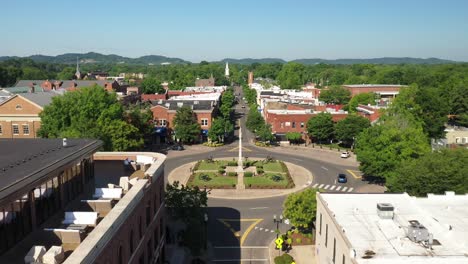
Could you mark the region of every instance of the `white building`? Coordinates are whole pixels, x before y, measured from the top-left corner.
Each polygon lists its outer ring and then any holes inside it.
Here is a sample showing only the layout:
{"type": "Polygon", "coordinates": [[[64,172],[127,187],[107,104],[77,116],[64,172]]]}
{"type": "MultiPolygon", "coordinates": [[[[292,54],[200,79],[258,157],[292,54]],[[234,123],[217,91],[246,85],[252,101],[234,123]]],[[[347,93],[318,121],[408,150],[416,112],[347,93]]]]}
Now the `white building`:
{"type": "Polygon", "coordinates": [[[429,194],[427,198],[418,198],[403,194],[357,194],[323,193],[317,194],[316,246],[316,257],[317,263],[396,264],[457,264],[468,263],[468,195],[456,195],[452,192],[446,192],[445,196],[429,194]]]}

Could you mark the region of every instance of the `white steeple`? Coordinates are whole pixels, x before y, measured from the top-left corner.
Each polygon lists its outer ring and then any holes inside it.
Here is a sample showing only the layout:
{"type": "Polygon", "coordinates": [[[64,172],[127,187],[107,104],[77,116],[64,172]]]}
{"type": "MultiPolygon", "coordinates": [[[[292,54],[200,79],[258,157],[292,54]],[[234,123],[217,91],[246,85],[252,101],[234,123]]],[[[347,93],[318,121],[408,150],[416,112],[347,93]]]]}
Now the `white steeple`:
{"type": "Polygon", "coordinates": [[[228,62],[226,62],[225,71],[225,76],[228,77],[229,77],[230,73],[229,75],[229,67],[228,62]]]}
{"type": "Polygon", "coordinates": [[[79,70],[79,61],[77,56],[76,72],[75,74],[76,78],[77,79],[81,79],[81,74],[79,70]]]}

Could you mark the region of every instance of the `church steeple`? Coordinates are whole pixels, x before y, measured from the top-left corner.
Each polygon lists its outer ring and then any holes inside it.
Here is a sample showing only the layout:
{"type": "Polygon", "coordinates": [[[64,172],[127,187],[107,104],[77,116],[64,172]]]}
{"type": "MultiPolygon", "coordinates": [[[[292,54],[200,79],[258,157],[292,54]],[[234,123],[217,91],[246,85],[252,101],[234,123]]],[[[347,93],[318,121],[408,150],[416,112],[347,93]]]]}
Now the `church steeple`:
{"type": "Polygon", "coordinates": [[[226,62],[225,71],[225,76],[228,78],[230,74],[229,71],[229,67],[228,62],[226,62]]]}
{"type": "Polygon", "coordinates": [[[76,79],[81,79],[81,74],[79,70],[79,61],[77,56],[76,71],[75,75],[76,79]]]}

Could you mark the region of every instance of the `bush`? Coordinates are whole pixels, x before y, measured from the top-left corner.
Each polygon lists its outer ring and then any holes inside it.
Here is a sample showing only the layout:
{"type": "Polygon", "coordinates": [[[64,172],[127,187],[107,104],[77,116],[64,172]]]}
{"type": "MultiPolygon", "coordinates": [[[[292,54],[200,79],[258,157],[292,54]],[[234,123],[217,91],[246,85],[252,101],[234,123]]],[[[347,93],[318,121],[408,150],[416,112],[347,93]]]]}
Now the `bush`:
{"type": "Polygon", "coordinates": [[[220,168],[222,169],[226,169],[226,165],[221,165],[220,168]]]}
{"type": "Polygon", "coordinates": [[[296,238],[296,242],[297,244],[301,244],[302,243],[302,239],[300,238],[296,238]]]}
{"type": "Polygon", "coordinates": [[[263,174],[264,172],[264,170],[262,169],[258,169],[257,167],[257,174],[263,174]]]}
{"type": "Polygon", "coordinates": [[[294,260],[293,257],[286,253],[281,256],[275,257],[274,261],[275,263],[276,264],[290,264],[295,261],[294,260]]]}
{"type": "Polygon", "coordinates": [[[244,177],[252,177],[253,175],[253,173],[251,172],[245,172],[244,175],[244,177]]]}
{"type": "Polygon", "coordinates": [[[263,165],[256,165],[256,168],[259,169],[263,169],[263,165]]]}
{"type": "Polygon", "coordinates": [[[227,164],[227,166],[238,166],[238,165],[237,161],[229,161],[227,164]]]}
{"type": "Polygon", "coordinates": [[[237,174],[236,172],[228,172],[228,176],[234,177],[238,175],[237,174]]]}
{"type": "Polygon", "coordinates": [[[223,174],[225,173],[225,170],[224,169],[220,169],[219,168],[218,173],[223,174]]]}
{"type": "Polygon", "coordinates": [[[193,171],[197,171],[200,165],[201,161],[199,161],[194,165],[193,170],[193,171]]]}
{"type": "Polygon", "coordinates": [[[211,142],[207,142],[203,143],[204,146],[213,147],[217,147],[224,146],[224,145],[223,143],[213,142],[209,143],[211,142]]]}
{"type": "Polygon", "coordinates": [[[272,177],[271,175],[271,180],[276,181],[274,182],[278,182],[284,179],[282,176],[278,175],[273,175],[272,177]]]}
{"type": "Polygon", "coordinates": [[[211,178],[206,174],[202,174],[198,177],[201,178],[199,179],[206,182],[211,180],[211,178]]]}

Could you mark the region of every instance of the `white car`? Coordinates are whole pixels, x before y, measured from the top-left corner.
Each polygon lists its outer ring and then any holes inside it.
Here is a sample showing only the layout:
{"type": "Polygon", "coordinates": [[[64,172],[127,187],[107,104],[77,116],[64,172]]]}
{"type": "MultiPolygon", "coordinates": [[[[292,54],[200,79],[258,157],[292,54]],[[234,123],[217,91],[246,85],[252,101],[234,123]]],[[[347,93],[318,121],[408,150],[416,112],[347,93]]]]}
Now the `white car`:
{"type": "Polygon", "coordinates": [[[350,157],[350,156],[349,152],[342,152],[341,154],[341,158],[346,158],[350,157]]]}

